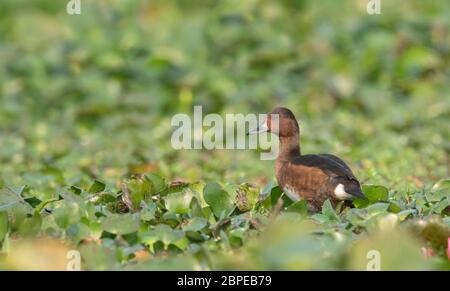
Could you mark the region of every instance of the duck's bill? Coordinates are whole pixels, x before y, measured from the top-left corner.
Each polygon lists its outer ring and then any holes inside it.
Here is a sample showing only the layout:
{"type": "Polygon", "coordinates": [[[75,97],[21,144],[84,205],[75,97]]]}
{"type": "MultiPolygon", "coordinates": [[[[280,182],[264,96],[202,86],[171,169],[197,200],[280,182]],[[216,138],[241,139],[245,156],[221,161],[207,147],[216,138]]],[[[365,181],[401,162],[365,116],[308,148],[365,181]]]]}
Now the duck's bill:
{"type": "Polygon", "coordinates": [[[257,134],[267,132],[269,131],[269,128],[267,127],[267,123],[265,122],[263,123],[255,129],[251,130],[246,134],[248,135],[257,134]]]}

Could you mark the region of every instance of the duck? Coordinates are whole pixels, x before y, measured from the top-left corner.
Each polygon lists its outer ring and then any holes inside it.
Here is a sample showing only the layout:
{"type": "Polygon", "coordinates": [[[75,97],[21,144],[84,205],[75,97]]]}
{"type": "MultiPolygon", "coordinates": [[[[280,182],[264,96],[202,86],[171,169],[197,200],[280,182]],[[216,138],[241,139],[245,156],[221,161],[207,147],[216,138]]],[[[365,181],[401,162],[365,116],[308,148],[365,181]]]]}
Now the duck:
{"type": "Polygon", "coordinates": [[[307,204],[308,208],[311,212],[320,212],[325,201],[329,200],[334,208],[342,201],[346,205],[350,206],[353,199],[365,197],[358,179],[356,178],[351,169],[341,158],[331,154],[308,154],[302,155],[300,147],[300,129],[296,118],[292,111],[284,107],[277,107],[268,113],[263,123],[255,129],[249,131],[248,135],[266,132],[272,133],[278,136],[280,146],[275,162],[275,174],[277,182],[284,193],[293,201],[305,200],[307,204]]]}

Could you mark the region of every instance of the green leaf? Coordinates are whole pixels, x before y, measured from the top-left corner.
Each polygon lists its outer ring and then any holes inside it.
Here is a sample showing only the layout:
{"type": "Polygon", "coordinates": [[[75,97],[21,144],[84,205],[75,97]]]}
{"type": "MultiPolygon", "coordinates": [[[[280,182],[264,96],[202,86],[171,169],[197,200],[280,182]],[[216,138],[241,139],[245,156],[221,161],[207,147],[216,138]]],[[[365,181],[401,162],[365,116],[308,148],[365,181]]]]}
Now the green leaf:
{"type": "Polygon", "coordinates": [[[147,245],[151,245],[158,241],[160,241],[166,245],[166,246],[170,244],[175,244],[180,241],[185,239],[183,231],[179,230],[174,230],[169,226],[165,224],[159,224],[154,227],[154,229],[145,233],[141,235],[141,241],[147,245]]]}
{"type": "Polygon", "coordinates": [[[444,179],[442,180],[441,180],[434,185],[431,190],[434,191],[441,191],[447,194],[450,194],[450,179],[444,179]]]}
{"type": "Polygon", "coordinates": [[[306,200],[301,200],[295,202],[286,208],[287,213],[288,212],[292,212],[300,214],[302,216],[306,216],[308,212],[308,206],[306,200]]]}
{"type": "Polygon", "coordinates": [[[321,213],[316,213],[311,217],[315,220],[320,223],[326,223],[330,221],[330,220],[329,216],[325,215],[321,213]]]}
{"type": "Polygon", "coordinates": [[[0,189],[0,212],[5,211],[14,207],[18,204],[22,204],[30,213],[32,211],[32,207],[27,203],[25,201],[20,195],[21,194],[16,192],[11,189],[11,188],[7,187],[7,188],[0,189]]]}
{"type": "Polygon", "coordinates": [[[90,193],[98,193],[104,191],[106,187],[106,185],[102,182],[98,180],[95,180],[91,186],[88,191],[90,193]]]}
{"type": "Polygon", "coordinates": [[[140,224],[140,218],[138,214],[132,214],[128,213],[126,214],[111,214],[110,216],[106,217],[102,224],[102,228],[103,230],[113,234],[120,235],[129,234],[138,231],[140,224]]]}
{"type": "Polygon", "coordinates": [[[381,202],[387,202],[387,201],[389,197],[389,192],[387,188],[383,186],[379,185],[362,185],[362,190],[369,201],[370,203],[381,202]]]}
{"type": "Polygon", "coordinates": [[[367,218],[367,212],[363,209],[353,208],[355,209],[349,209],[351,210],[347,213],[346,218],[352,225],[357,226],[365,226],[365,222],[367,218]]]}
{"type": "Polygon", "coordinates": [[[242,211],[248,211],[252,209],[255,205],[258,200],[259,194],[259,189],[255,187],[254,187],[248,183],[244,183],[240,185],[239,186],[236,192],[237,192],[236,199],[236,204],[239,210],[242,211]]]}
{"type": "Polygon", "coordinates": [[[154,219],[155,219],[155,215],[158,208],[156,204],[157,203],[151,203],[151,204],[147,206],[141,210],[141,219],[144,221],[150,221],[154,219]]]}
{"type": "Polygon", "coordinates": [[[90,234],[90,227],[82,223],[78,223],[76,224],[72,224],[67,228],[66,233],[69,238],[76,244],[77,244],[83,239],[89,236],[90,234]]]}
{"type": "Polygon", "coordinates": [[[186,231],[199,231],[204,228],[207,224],[207,222],[205,218],[199,217],[194,217],[189,223],[184,226],[183,225],[183,230],[186,231]]]}
{"type": "Polygon", "coordinates": [[[122,188],[123,194],[125,199],[124,200],[128,207],[134,210],[140,209],[141,205],[141,201],[148,203],[152,202],[151,198],[154,191],[154,187],[151,181],[145,177],[135,177],[125,180],[122,184],[122,188]]]}
{"type": "Polygon", "coordinates": [[[152,195],[155,195],[160,193],[167,189],[167,185],[165,181],[165,179],[158,175],[153,173],[150,173],[145,175],[146,179],[147,179],[152,183],[153,187],[153,191],[152,195]]]}
{"type": "Polygon", "coordinates": [[[65,201],[78,204],[80,206],[84,206],[85,202],[84,204],[83,198],[65,189],[63,189],[58,193],[60,197],[64,199],[65,201]]]}
{"type": "Polygon", "coordinates": [[[401,221],[405,220],[408,216],[417,214],[417,210],[413,209],[408,209],[401,211],[397,213],[397,217],[398,216],[400,221],[401,221]]]}
{"type": "Polygon", "coordinates": [[[444,193],[445,192],[440,190],[438,191],[432,191],[425,193],[425,197],[428,202],[438,202],[442,200],[448,196],[444,193]]]}
{"type": "Polygon", "coordinates": [[[389,211],[393,213],[397,213],[401,211],[402,211],[403,207],[402,206],[399,202],[395,201],[392,201],[390,202],[389,211]]]}
{"type": "Polygon", "coordinates": [[[442,213],[443,215],[444,210],[448,208],[450,204],[450,198],[448,197],[447,197],[443,199],[443,200],[436,203],[432,206],[432,209],[435,213],[440,214],[442,213]]]}
{"type": "Polygon", "coordinates": [[[79,195],[83,192],[82,189],[76,186],[72,185],[71,187],[70,185],[70,189],[74,194],[79,195]]]}
{"type": "Polygon", "coordinates": [[[329,220],[333,220],[340,221],[340,219],[336,213],[330,201],[327,199],[324,203],[322,207],[322,214],[327,217],[328,217],[329,220]]]}
{"type": "Polygon", "coordinates": [[[30,205],[34,208],[42,202],[41,200],[33,196],[31,197],[23,199],[30,205]]]}
{"type": "Polygon", "coordinates": [[[25,219],[20,226],[19,231],[20,234],[24,236],[33,236],[39,233],[40,230],[42,225],[42,219],[40,215],[38,214],[34,214],[33,216],[25,219]]]}
{"type": "Polygon", "coordinates": [[[205,217],[205,214],[201,206],[196,197],[193,197],[190,204],[190,212],[191,216],[196,217],[205,217]]]}
{"type": "Polygon", "coordinates": [[[203,192],[203,196],[205,201],[212,209],[216,217],[220,217],[224,213],[229,213],[233,205],[233,203],[230,198],[227,192],[225,192],[219,184],[215,183],[208,183],[204,188],[203,192]]]}
{"type": "Polygon", "coordinates": [[[274,186],[264,199],[261,204],[264,208],[269,209],[273,208],[275,206],[282,195],[283,192],[281,190],[279,186],[274,186]]]}
{"type": "Polygon", "coordinates": [[[370,205],[364,209],[371,215],[373,215],[381,213],[386,213],[390,205],[389,203],[378,202],[370,205]]]}
{"type": "Polygon", "coordinates": [[[56,224],[62,229],[66,229],[70,224],[77,223],[79,222],[81,216],[80,213],[80,208],[78,203],[61,200],[58,206],[53,210],[52,215],[54,216],[56,224]]]}
{"type": "Polygon", "coordinates": [[[367,207],[370,203],[370,201],[366,198],[355,198],[352,202],[355,207],[358,208],[363,208],[367,207]]]}
{"type": "Polygon", "coordinates": [[[165,204],[167,209],[171,212],[177,213],[180,214],[185,214],[189,213],[190,208],[189,207],[193,194],[192,192],[188,190],[184,190],[184,191],[176,193],[171,193],[164,197],[165,204]]]}

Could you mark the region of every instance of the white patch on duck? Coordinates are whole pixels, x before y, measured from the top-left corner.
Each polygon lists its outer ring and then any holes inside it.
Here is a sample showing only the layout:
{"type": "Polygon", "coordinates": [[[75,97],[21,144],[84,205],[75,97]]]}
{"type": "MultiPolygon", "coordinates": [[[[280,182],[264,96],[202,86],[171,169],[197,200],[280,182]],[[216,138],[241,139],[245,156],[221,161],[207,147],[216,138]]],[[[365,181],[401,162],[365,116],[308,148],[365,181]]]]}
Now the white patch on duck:
{"type": "Polygon", "coordinates": [[[293,187],[287,184],[286,184],[284,188],[283,187],[284,192],[291,200],[295,202],[300,200],[300,196],[298,194],[294,189],[293,187]]]}
{"type": "Polygon", "coordinates": [[[344,200],[349,199],[353,196],[352,195],[347,193],[343,184],[338,184],[335,189],[334,192],[335,196],[340,200],[344,200]]]}

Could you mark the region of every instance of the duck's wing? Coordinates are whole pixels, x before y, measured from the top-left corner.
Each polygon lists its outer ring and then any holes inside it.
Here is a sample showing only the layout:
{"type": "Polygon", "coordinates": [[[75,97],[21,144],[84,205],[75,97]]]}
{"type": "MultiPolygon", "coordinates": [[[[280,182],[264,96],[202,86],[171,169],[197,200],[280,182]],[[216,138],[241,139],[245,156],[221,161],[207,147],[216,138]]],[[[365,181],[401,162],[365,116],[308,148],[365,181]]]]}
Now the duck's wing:
{"type": "Polygon", "coordinates": [[[319,156],[329,159],[337,163],[341,166],[345,168],[352,173],[351,169],[350,168],[343,160],[336,156],[331,154],[320,154],[319,156]]]}
{"type": "Polygon", "coordinates": [[[330,186],[334,189],[340,184],[344,185],[343,186],[343,191],[347,194],[358,197],[364,197],[359,182],[350,169],[341,159],[336,157],[332,155],[304,155],[292,160],[292,164],[305,167],[309,167],[313,169],[320,169],[329,179],[330,186]]]}

